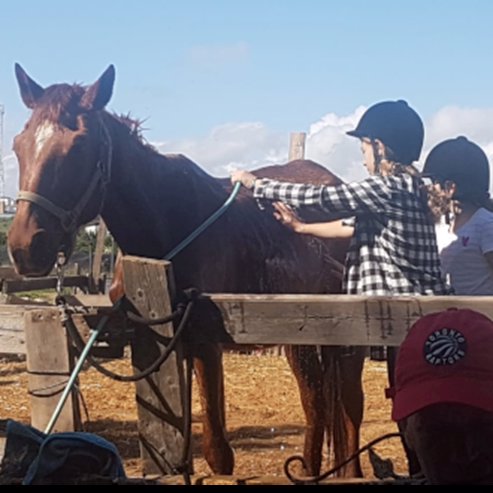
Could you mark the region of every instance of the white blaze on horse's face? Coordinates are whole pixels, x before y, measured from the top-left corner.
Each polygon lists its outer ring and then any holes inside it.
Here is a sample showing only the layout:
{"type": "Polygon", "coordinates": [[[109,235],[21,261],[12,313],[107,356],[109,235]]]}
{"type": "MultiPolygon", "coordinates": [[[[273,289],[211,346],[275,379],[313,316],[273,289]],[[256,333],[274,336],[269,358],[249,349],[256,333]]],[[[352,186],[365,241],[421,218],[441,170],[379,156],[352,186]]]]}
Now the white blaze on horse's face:
{"type": "Polygon", "coordinates": [[[35,134],[35,159],[37,159],[40,155],[45,145],[54,134],[55,132],[55,127],[53,123],[46,121],[41,124],[37,127],[35,134]]]}

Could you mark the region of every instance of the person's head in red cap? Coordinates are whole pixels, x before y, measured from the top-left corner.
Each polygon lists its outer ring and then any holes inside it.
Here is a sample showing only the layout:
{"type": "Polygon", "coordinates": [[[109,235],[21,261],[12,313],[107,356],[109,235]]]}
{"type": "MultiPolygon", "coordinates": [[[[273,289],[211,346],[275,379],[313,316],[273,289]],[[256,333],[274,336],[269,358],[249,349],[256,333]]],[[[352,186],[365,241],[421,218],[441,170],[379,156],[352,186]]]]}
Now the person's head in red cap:
{"type": "Polygon", "coordinates": [[[427,480],[433,484],[493,484],[493,321],[480,313],[469,309],[451,309],[424,316],[415,323],[400,347],[395,367],[395,385],[391,392],[393,400],[392,419],[400,423],[408,445],[416,452],[427,480]]]}

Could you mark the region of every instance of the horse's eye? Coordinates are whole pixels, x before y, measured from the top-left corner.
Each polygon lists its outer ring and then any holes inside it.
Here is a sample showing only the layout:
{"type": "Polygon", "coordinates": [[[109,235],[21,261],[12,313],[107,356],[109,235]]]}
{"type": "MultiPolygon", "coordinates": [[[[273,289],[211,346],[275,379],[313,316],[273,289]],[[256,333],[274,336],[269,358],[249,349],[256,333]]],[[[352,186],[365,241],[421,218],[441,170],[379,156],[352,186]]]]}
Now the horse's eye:
{"type": "Polygon", "coordinates": [[[77,122],[77,118],[73,114],[67,113],[62,115],[61,114],[60,120],[61,124],[69,129],[75,132],[78,128],[77,122]]]}

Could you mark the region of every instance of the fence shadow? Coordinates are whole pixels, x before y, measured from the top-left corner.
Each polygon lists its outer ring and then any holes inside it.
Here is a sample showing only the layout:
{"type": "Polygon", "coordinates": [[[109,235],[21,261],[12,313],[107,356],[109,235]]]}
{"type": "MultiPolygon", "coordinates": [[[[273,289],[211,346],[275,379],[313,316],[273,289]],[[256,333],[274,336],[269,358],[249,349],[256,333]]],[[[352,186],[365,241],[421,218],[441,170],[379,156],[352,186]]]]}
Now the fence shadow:
{"type": "MultiPolygon", "coordinates": [[[[233,446],[237,451],[268,450],[277,450],[283,445],[287,445],[287,440],[291,437],[304,435],[304,426],[294,424],[286,424],[281,426],[244,426],[229,432],[229,437],[233,446]]],[[[140,458],[137,424],[136,420],[123,421],[119,420],[103,419],[84,423],[84,431],[96,434],[115,444],[124,459],[136,459],[140,458]]],[[[202,432],[194,432],[192,436],[192,449],[194,458],[202,457],[201,443],[202,437],[202,432]]]]}

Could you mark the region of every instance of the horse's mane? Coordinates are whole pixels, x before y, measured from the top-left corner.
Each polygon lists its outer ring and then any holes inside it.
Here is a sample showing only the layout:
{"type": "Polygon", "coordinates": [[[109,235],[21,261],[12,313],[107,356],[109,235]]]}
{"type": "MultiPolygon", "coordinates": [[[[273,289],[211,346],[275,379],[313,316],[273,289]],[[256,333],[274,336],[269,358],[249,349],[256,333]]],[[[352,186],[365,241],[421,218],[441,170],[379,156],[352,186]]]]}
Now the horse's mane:
{"type": "Polygon", "coordinates": [[[149,145],[148,142],[143,135],[143,133],[146,129],[142,126],[145,120],[136,119],[131,116],[130,113],[123,114],[111,113],[112,116],[121,123],[128,128],[130,134],[134,137],[138,139],[141,143],[145,145],[149,145]]]}

